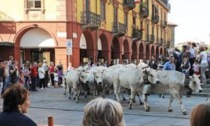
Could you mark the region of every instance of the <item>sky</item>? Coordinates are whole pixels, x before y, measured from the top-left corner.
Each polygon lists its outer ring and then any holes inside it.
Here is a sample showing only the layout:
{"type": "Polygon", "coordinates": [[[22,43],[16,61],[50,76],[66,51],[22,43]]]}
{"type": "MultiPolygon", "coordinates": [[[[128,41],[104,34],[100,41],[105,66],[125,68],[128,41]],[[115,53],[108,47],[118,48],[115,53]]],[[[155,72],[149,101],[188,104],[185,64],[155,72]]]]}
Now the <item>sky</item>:
{"type": "Polygon", "coordinates": [[[171,3],[171,8],[170,12],[168,16],[168,22],[175,23],[173,24],[177,24],[177,26],[175,29],[175,45],[181,42],[191,41],[198,42],[205,42],[206,44],[210,44],[210,0],[169,0],[170,5],[171,3]]]}

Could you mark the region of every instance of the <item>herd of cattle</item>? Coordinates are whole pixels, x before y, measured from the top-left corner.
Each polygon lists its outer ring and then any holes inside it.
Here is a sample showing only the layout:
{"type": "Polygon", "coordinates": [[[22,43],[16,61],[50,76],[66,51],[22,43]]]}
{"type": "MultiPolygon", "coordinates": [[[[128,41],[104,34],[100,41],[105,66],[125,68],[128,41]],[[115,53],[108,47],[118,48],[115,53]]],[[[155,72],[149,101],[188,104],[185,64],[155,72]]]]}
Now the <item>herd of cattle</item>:
{"type": "MultiPolygon", "coordinates": [[[[186,81],[186,77],[183,73],[176,71],[170,71],[160,70],[158,71],[151,68],[146,64],[139,64],[138,66],[134,64],[130,64],[126,65],[118,64],[119,65],[114,65],[107,68],[102,66],[94,67],[90,69],[86,66],[80,67],[74,70],[70,70],[66,72],[65,79],[65,95],[68,88],[68,97],[71,98],[73,93],[73,99],[78,103],[80,91],[84,91],[85,97],[90,93],[92,97],[98,95],[105,97],[105,94],[113,92],[116,100],[120,102],[120,98],[119,95],[121,94],[124,101],[125,98],[123,94],[128,91],[130,95],[129,108],[132,109],[132,104],[136,96],[142,95],[144,106],[145,111],[149,111],[150,107],[148,101],[148,94],[153,93],[161,94],[166,92],[170,94],[170,100],[168,108],[168,112],[172,112],[171,104],[173,101],[173,99],[177,99],[181,107],[182,112],[185,116],[187,113],[182,102],[180,95],[188,91],[192,91],[201,92],[202,90],[200,82],[199,76],[195,75],[189,77],[188,81],[186,81]]],[[[139,97],[140,104],[142,103],[139,97]]]]}

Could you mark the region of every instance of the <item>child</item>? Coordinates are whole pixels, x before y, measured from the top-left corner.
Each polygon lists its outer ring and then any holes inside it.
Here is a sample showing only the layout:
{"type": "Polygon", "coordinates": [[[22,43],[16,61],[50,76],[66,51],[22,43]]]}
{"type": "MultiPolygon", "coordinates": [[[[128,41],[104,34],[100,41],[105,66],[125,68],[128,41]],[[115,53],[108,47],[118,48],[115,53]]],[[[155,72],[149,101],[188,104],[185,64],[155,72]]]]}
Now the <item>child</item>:
{"type": "Polygon", "coordinates": [[[200,65],[198,61],[199,60],[195,60],[194,65],[193,63],[193,68],[194,74],[199,75],[200,75],[200,71],[199,68],[200,70],[200,65]]]}
{"type": "Polygon", "coordinates": [[[24,87],[29,90],[30,89],[29,86],[29,77],[30,73],[29,68],[27,64],[24,64],[24,69],[23,67],[22,71],[24,78],[24,83],[25,81],[24,86],[24,87]]]}
{"type": "Polygon", "coordinates": [[[20,85],[24,87],[25,83],[24,73],[22,72],[20,72],[19,83],[22,84],[20,85]]]}
{"type": "Polygon", "coordinates": [[[191,67],[190,63],[188,59],[188,57],[184,56],[183,59],[183,64],[182,62],[181,67],[182,73],[183,73],[187,76],[185,77],[189,77],[189,71],[191,67]]]}
{"type": "Polygon", "coordinates": [[[58,75],[56,67],[54,70],[54,87],[56,88],[58,85],[58,75]]]}

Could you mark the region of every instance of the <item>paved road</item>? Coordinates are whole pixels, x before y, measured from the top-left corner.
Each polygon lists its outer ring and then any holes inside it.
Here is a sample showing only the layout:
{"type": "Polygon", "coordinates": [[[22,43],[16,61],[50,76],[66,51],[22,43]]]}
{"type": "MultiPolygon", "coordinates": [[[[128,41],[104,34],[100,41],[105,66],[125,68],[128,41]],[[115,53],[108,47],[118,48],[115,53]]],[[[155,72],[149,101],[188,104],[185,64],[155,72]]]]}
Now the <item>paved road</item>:
{"type": "MultiPolygon", "coordinates": [[[[54,122],[59,125],[66,126],[81,126],[84,105],[90,100],[86,99],[81,96],[79,104],[74,102],[75,101],[70,100],[65,96],[63,95],[64,89],[62,88],[55,88],[51,87],[46,89],[42,90],[40,88],[38,92],[31,92],[31,105],[29,111],[27,115],[37,122],[45,124],[47,123],[47,117],[51,115],[54,116],[54,122]]],[[[189,120],[191,111],[193,107],[200,103],[205,103],[206,97],[201,97],[183,98],[183,102],[188,113],[188,115],[182,115],[178,102],[174,101],[172,105],[174,112],[171,113],[167,112],[167,108],[169,100],[169,96],[166,95],[166,98],[162,99],[159,98],[158,95],[152,95],[149,97],[151,108],[151,112],[144,112],[143,106],[139,106],[136,102],[134,105],[132,110],[129,110],[127,102],[122,102],[124,110],[124,115],[125,121],[127,126],[190,126],[189,120]]]]}

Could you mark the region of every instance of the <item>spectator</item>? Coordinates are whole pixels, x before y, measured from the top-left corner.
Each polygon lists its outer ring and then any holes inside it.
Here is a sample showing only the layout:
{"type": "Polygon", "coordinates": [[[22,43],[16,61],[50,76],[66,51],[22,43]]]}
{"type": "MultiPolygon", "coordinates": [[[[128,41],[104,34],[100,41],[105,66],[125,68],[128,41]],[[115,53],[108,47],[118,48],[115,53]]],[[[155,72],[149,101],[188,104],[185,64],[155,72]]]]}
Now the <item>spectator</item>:
{"type": "Polygon", "coordinates": [[[25,86],[25,80],[23,72],[20,72],[19,81],[20,84],[27,89],[25,86]]]}
{"type": "Polygon", "coordinates": [[[200,51],[200,59],[201,61],[200,66],[202,83],[207,84],[206,79],[206,73],[205,75],[206,71],[206,70],[208,67],[207,54],[204,47],[202,45],[200,48],[201,53],[200,51]]]}
{"type": "Polygon", "coordinates": [[[208,74],[208,79],[210,79],[210,48],[207,52],[207,56],[208,66],[208,71],[207,76],[208,74]]]}
{"type": "Polygon", "coordinates": [[[3,88],[1,94],[3,94],[3,93],[9,84],[10,82],[9,69],[9,65],[8,61],[4,61],[4,73],[3,84],[3,88]]]}
{"type": "Polygon", "coordinates": [[[30,73],[31,77],[31,84],[32,82],[30,90],[33,91],[37,91],[36,87],[37,85],[37,81],[38,77],[37,79],[38,73],[37,68],[38,70],[37,65],[37,63],[35,62],[34,62],[32,67],[31,65],[31,75],[30,73]]]}
{"type": "Polygon", "coordinates": [[[189,77],[189,72],[191,68],[191,65],[187,57],[185,55],[183,58],[183,61],[181,65],[181,69],[182,73],[183,73],[187,76],[185,77],[189,77]]]}
{"type": "Polygon", "coordinates": [[[60,60],[59,63],[57,66],[58,82],[58,87],[59,85],[60,87],[63,82],[63,66],[60,60]]]}
{"type": "Polygon", "coordinates": [[[69,62],[68,69],[66,70],[73,70],[75,68],[71,66],[73,65],[71,64],[73,63],[69,62]]]}
{"type": "Polygon", "coordinates": [[[125,122],[124,122],[122,106],[117,102],[113,100],[109,99],[100,98],[96,98],[88,103],[84,108],[83,125],[84,126],[125,126],[125,122]]]}
{"type": "Polygon", "coordinates": [[[14,57],[13,56],[9,56],[8,66],[9,64],[9,67],[12,63],[14,59],[14,57]]]}
{"type": "Polygon", "coordinates": [[[206,104],[200,104],[193,109],[191,114],[190,123],[191,121],[191,126],[209,126],[210,122],[210,111],[209,107],[210,109],[210,104],[208,103],[206,104]]]}
{"type": "Polygon", "coordinates": [[[3,59],[0,58],[0,94],[2,92],[4,80],[3,82],[4,75],[5,77],[5,72],[4,63],[3,59]]]}
{"type": "Polygon", "coordinates": [[[45,81],[45,71],[43,67],[41,66],[43,66],[42,63],[39,63],[38,68],[39,81],[39,85],[41,89],[45,89],[46,86],[45,81]]]}
{"type": "Polygon", "coordinates": [[[193,68],[194,74],[199,75],[200,75],[200,71],[199,68],[200,70],[200,65],[198,61],[199,60],[195,60],[194,65],[193,63],[193,68]]]}
{"type": "Polygon", "coordinates": [[[166,62],[167,61],[165,56],[160,55],[159,57],[158,66],[157,70],[162,70],[164,65],[166,62]]]}
{"type": "Polygon", "coordinates": [[[174,61],[175,63],[174,55],[172,54],[170,54],[169,59],[169,61],[164,64],[163,69],[164,70],[177,70],[175,69],[175,65],[174,61]]]}
{"type": "Polygon", "coordinates": [[[18,70],[17,66],[16,61],[12,61],[11,65],[9,67],[9,77],[10,79],[9,84],[11,85],[17,83],[19,81],[18,76],[18,70]]]}
{"type": "MultiPolygon", "coordinates": [[[[196,56],[195,51],[195,46],[197,45],[189,43],[189,47],[190,57],[189,61],[191,66],[194,64],[195,56],[196,56]]],[[[193,75],[193,71],[191,67],[189,73],[190,76],[193,75]]]]}
{"type": "Polygon", "coordinates": [[[150,68],[152,68],[156,70],[157,70],[158,64],[154,55],[151,57],[151,61],[149,63],[150,68]]]}
{"type": "Polygon", "coordinates": [[[28,109],[30,105],[30,95],[27,89],[22,88],[20,84],[14,84],[14,85],[10,87],[4,92],[3,97],[3,111],[4,112],[0,113],[0,125],[3,126],[18,126],[16,125],[23,126],[37,126],[37,125],[33,120],[26,116],[24,114],[28,112],[28,109]]]}
{"type": "Polygon", "coordinates": [[[54,70],[54,87],[56,88],[58,85],[58,75],[56,67],[54,70]]]}
{"type": "Polygon", "coordinates": [[[51,85],[54,86],[54,71],[55,67],[53,62],[50,62],[50,66],[49,69],[50,73],[51,85]]]}
{"type": "Polygon", "coordinates": [[[48,87],[49,77],[48,79],[49,73],[48,75],[49,68],[47,62],[48,64],[47,60],[44,60],[44,62],[42,66],[45,72],[44,79],[45,88],[46,87],[48,87]]]}
{"type": "Polygon", "coordinates": [[[30,78],[30,74],[29,67],[27,64],[24,64],[24,68],[23,68],[22,72],[24,76],[24,87],[29,90],[30,89],[29,84],[30,79],[29,81],[30,78]]]}

